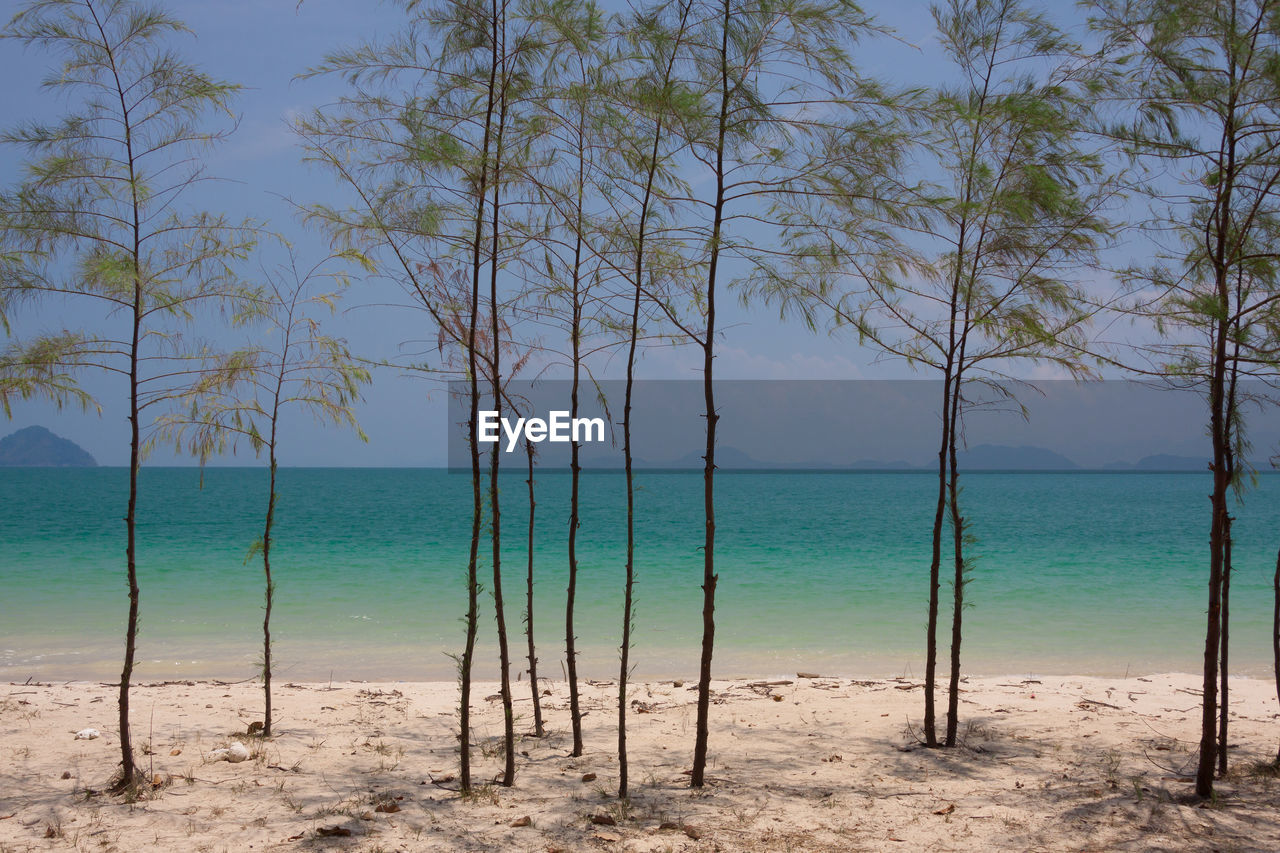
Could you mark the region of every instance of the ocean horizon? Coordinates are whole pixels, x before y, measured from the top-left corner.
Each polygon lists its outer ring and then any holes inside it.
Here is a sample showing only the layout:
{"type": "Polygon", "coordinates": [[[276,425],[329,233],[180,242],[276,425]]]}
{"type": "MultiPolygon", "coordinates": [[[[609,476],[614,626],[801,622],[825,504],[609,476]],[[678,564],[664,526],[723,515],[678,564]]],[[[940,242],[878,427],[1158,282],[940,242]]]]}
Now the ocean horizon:
{"type": "MultiPolygon", "coordinates": [[[[1026,674],[1136,675],[1167,671],[1196,672],[1202,663],[1207,576],[1209,475],[1205,472],[1079,471],[1064,472],[962,472],[962,506],[976,538],[965,612],[964,672],[971,675],[1026,674]]],[[[852,677],[922,675],[930,538],[935,481],[930,471],[726,469],[717,473],[717,678],[783,675],[803,670],[852,677]]],[[[469,477],[439,468],[281,468],[273,563],[278,588],[273,624],[275,676],[282,680],[451,680],[462,644],[471,493],[469,477]]],[[[127,606],[124,557],[125,468],[0,468],[0,557],[8,584],[0,627],[0,677],[9,680],[118,679],[127,606]]],[[[138,523],[138,569],[141,592],[138,680],[253,677],[260,657],[262,585],[260,558],[246,558],[260,531],[266,484],[263,467],[142,468],[138,523]]],[[[635,678],[692,678],[696,673],[701,627],[702,472],[647,469],[637,472],[635,678]]],[[[582,677],[616,678],[625,549],[625,496],[621,472],[595,469],[583,476],[576,628],[582,677]]],[[[1260,676],[1270,673],[1272,581],[1280,538],[1280,479],[1263,475],[1232,512],[1236,518],[1231,612],[1232,672],[1260,676]]],[[[561,469],[536,471],[535,624],[540,674],[559,678],[563,661],[569,474],[561,469]]],[[[526,667],[523,631],[528,511],[525,471],[513,468],[502,475],[503,582],[514,676],[526,667]]],[[[491,565],[484,559],[477,678],[497,677],[491,565]]],[[[944,624],[949,626],[950,585],[943,582],[944,624]]]]}

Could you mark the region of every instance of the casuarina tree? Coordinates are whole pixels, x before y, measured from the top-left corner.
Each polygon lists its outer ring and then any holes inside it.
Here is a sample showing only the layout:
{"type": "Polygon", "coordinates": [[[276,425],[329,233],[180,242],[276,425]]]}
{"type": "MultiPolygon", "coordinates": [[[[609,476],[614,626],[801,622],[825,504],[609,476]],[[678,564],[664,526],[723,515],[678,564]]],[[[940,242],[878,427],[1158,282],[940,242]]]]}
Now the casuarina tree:
{"type": "Polygon", "coordinates": [[[3,36],[53,52],[59,63],[44,85],[66,105],[66,113],[49,123],[29,122],[6,131],[0,140],[27,153],[24,178],[0,198],[5,302],[26,298],[51,298],[81,303],[74,316],[97,317],[80,328],[17,339],[0,358],[0,385],[5,397],[51,392],[57,398],[76,395],[75,374],[93,368],[118,381],[129,421],[129,467],[125,521],[125,573],[128,597],[123,663],[118,689],[121,766],[114,788],[128,790],[139,782],[129,722],[129,698],[137,648],[140,601],[137,540],[139,476],[149,418],[165,409],[198,374],[199,366],[180,333],[197,317],[215,317],[243,294],[235,269],[254,243],[251,232],[191,205],[189,190],[203,179],[203,152],[224,134],[208,128],[210,120],[231,118],[230,105],[238,87],[211,77],[183,59],[173,46],[187,28],[156,6],[127,0],[41,0],[24,5],[4,29],[3,36]]]}

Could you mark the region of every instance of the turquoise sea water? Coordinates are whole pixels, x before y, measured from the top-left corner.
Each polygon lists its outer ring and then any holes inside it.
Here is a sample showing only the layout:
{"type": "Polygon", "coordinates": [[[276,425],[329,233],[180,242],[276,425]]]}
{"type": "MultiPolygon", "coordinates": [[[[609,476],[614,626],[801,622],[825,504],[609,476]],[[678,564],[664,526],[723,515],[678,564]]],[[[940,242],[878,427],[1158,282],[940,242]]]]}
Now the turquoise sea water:
{"type": "MultiPolygon", "coordinates": [[[[972,674],[1193,672],[1200,665],[1206,595],[1208,474],[974,473],[965,476],[963,498],[975,537],[973,579],[967,590],[964,668],[972,674]]],[[[933,479],[922,473],[723,472],[717,478],[719,600],[716,674],[728,677],[781,674],[803,669],[843,675],[880,676],[922,672],[933,479]]],[[[274,630],[278,677],[285,680],[451,678],[451,653],[461,651],[471,494],[469,476],[428,469],[281,469],[273,563],[278,585],[274,630]]],[[[0,469],[0,679],[118,678],[127,605],[124,558],[125,469],[0,469]]],[[[262,469],[222,468],[205,471],[156,468],[141,472],[138,557],[142,615],[137,678],[251,677],[259,654],[262,587],[260,562],[244,558],[260,527],[266,475],[262,469]]],[[[638,505],[636,676],[693,676],[701,633],[701,472],[641,472],[638,505]]],[[[621,622],[625,504],[620,473],[584,473],[577,628],[584,676],[615,677],[621,622]]],[[[1264,475],[1237,514],[1232,624],[1234,672],[1264,675],[1270,663],[1271,581],[1280,540],[1280,477],[1264,475]]],[[[563,651],[569,475],[538,474],[535,620],[542,674],[560,676],[563,651]]],[[[522,473],[503,479],[504,581],[510,627],[522,629],[528,505],[522,473]]],[[[485,561],[480,675],[496,676],[490,565],[485,561]]],[[[524,666],[523,637],[513,640],[514,671],[524,666]]]]}

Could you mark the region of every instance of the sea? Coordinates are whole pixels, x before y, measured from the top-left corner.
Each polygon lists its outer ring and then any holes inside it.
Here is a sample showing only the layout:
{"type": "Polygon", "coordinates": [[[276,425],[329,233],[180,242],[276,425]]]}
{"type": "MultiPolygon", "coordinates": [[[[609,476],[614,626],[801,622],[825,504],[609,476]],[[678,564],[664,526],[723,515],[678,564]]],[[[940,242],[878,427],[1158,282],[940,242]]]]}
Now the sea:
{"type": "MultiPolygon", "coordinates": [[[[962,658],[967,675],[1127,675],[1199,670],[1203,658],[1209,547],[1208,473],[972,472],[962,475],[961,505],[970,538],[962,658]]],[[[716,478],[716,677],[786,676],[801,671],[848,677],[920,677],[924,671],[930,537],[937,481],[927,472],[720,471],[716,478]]],[[[470,476],[441,469],[281,469],[272,555],[277,594],[272,626],[277,681],[452,680],[463,645],[472,498],[470,476]]],[[[126,468],[0,468],[0,680],[119,680],[128,603],[125,554],[126,468]]],[[[264,586],[260,555],[251,549],[261,530],[268,491],[264,468],[156,468],[140,471],[137,560],[142,612],[135,679],[253,679],[260,669],[264,586]]],[[[637,471],[633,678],[695,678],[702,631],[703,524],[701,471],[637,471]]],[[[582,473],[575,624],[581,676],[617,677],[625,562],[625,490],[621,472],[582,473]]],[[[1272,586],[1280,543],[1280,476],[1263,473],[1232,507],[1235,523],[1230,629],[1232,672],[1264,678],[1271,672],[1272,586]]],[[[540,676],[563,677],[570,474],[557,470],[536,473],[533,626],[540,676]]],[[[512,676],[524,678],[529,506],[526,473],[514,469],[501,477],[501,580],[511,638],[512,676]]],[[[480,574],[483,584],[476,676],[498,676],[493,573],[486,520],[480,574]]],[[[942,655],[950,636],[951,571],[944,546],[942,655]]]]}

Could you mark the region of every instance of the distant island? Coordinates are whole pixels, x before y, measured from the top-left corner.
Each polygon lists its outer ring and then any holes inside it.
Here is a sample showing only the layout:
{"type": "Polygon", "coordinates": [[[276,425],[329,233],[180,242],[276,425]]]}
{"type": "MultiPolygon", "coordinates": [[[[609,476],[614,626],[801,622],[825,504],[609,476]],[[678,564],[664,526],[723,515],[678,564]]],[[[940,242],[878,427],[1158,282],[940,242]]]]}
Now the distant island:
{"type": "MultiPolygon", "coordinates": [[[[1092,471],[1169,472],[1205,470],[1207,462],[1199,457],[1159,454],[1146,456],[1136,462],[1114,461],[1098,468],[1086,468],[1063,454],[1044,447],[1028,445],[1015,446],[984,443],[959,451],[957,461],[961,472],[1039,471],[1043,472],[1092,471]]],[[[818,459],[800,462],[759,459],[731,445],[721,445],[716,451],[717,468],[729,470],[895,471],[936,471],[936,456],[916,463],[901,459],[885,460],[864,458],[849,462],[835,462],[818,459]]],[[[636,469],[683,470],[702,470],[704,450],[698,449],[678,458],[656,461],[636,456],[632,462],[636,469]]],[[[584,454],[580,464],[586,469],[609,470],[621,468],[622,457],[617,451],[610,453],[584,454]]],[[[566,467],[566,465],[553,463],[552,467],[566,467]]]]}
{"type": "Polygon", "coordinates": [[[1205,457],[1195,457],[1166,454],[1157,454],[1142,458],[1137,463],[1113,462],[1105,466],[1106,470],[1166,471],[1202,471],[1207,469],[1210,461],[1205,457]]]}
{"type": "Polygon", "coordinates": [[[1046,448],[1022,445],[1017,447],[989,444],[981,444],[957,453],[960,470],[968,469],[989,470],[1047,470],[1052,471],[1075,470],[1080,468],[1073,460],[1046,448]]]}
{"type": "Polygon", "coordinates": [[[92,455],[72,441],[58,436],[41,426],[31,426],[14,432],[0,440],[0,467],[96,467],[97,463],[92,455]]]}

